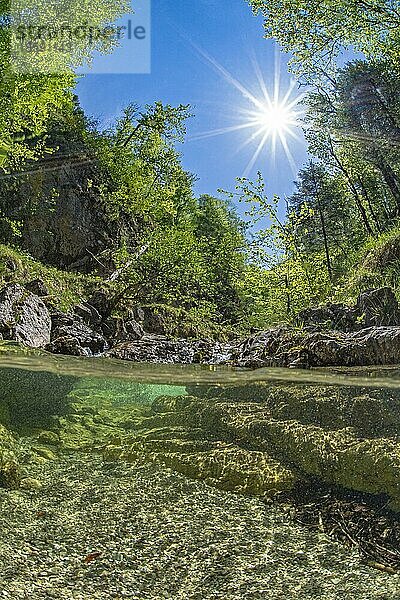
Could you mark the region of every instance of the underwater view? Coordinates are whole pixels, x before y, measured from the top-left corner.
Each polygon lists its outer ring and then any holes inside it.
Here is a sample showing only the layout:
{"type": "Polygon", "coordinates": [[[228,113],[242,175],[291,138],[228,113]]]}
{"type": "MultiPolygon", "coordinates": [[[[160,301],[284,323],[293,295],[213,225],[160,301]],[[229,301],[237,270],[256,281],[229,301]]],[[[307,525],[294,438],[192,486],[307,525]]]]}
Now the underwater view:
{"type": "Polygon", "coordinates": [[[0,600],[400,600],[400,0],[0,0],[0,600]]]}
{"type": "Polygon", "coordinates": [[[47,355],[39,351],[24,352],[12,344],[2,350],[0,374],[0,598],[71,599],[251,599],[264,598],[394,600],[400,594],[400,368],[319,369],[309,372],[272,368],[253,371],[223,367],[136,364],[47,355]]]}

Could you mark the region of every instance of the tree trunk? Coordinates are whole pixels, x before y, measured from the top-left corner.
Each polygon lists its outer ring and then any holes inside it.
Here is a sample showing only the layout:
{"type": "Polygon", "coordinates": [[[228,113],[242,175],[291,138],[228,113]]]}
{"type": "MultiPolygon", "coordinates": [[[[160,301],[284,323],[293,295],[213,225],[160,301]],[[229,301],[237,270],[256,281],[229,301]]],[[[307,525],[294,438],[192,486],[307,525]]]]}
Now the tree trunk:
{"type": "Polygon", "coordinates": [[[321,222],[323,238],[326,260],[328,273],[331,284],[333,281],[333,272],[331,259],[328,240],[327,232],[326,228],[325,217],[323,211],[320,195],[319,187],[315,175],[314,166],[311,160],[310,165],[315,191],[315,198],[316,196],[318,210],[321,222]]]}

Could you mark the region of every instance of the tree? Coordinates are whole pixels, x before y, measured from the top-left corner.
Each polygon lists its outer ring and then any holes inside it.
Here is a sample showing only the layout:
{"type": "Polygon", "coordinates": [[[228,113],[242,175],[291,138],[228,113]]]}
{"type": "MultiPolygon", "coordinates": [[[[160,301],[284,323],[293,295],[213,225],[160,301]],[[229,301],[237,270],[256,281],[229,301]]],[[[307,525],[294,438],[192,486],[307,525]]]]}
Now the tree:
{"type": "Polygon", "coordinates": [[[238,320],[243,314],[243,309],[238,292],[238,283],[244,273],[247,247],[245,236],[245,225],[238,217],[235,211],[227,202],[208,195],[203,195],[198,199],[197,206],[194,212],[193,219],[194,231],[206,260],[210,274],[210,279],[213,283],[213,289],[208,299],[214,302],[223,321],[227,323],[232,323],[238,320]]]}
{"type": "MultiPolygon", "coordinates": [[[[303,220],[308,218],[309,210],[307,204],[301,205],[296,213],[288,204],[286,214],[282,213],[279,197],[268,198],[265,188],[265,183],[260,171],[255,182],[243,177],[238,179],[235,193],[227,194],[231,198],[235,197],[241,202],[247,204],[248,208],[246,212],[252,231],[248,255],[249,266],[247,275],[251,274],[249,282],[255,273],[257,278],[263,270],[267,273],[266,278],[272,291],[268,301],[275,303],[275,320],[290,320],[298,310],[320,291],[320,286],[327,287],[327,283],[324,277],[315,276],[321,271],[320,259],[310,258],[301,243],[299,232],[303,220]]],[[[273,314],[274,310],[266,308],[263,312],[273,314]]],[[[244,296],[248,300],[248,291],[242,288],[244,296]]],[[[261,303],[252,299],[253,306],[261,303]]]]}
{"type": "Polygon", "coordinates": [[[396,72],[386,63],[355,61],[339,71],[337,80],[328,90],[312,92],[307,97],[306,135],[311,153],[317,157],[329,172],[339,177],[347,189],[347,199],[353,201],[367,235],[376,236],[387,227],[399,214],[399,155],[398,146],[400,137],[398,127],[399,113],[398,93],[400,89],[400,79],[396,72]]]}
{"type": "Polygon", "coordinates": [[[343,48],[352,48],[363,53],[369,57],[380,57],[385,56],[398,63],[400,56],[399,49],[400,27],[400,7],[398,1],[385,0],[248,0],[255,13],[261,12],[265,19],[264,25],[267,37],[275,38],[285,50],[294,54],[294,63],[298,72],[305,75],[312,84],[316,75],[325,74],[331,70],[336,58],[343,48]]]}
{"type": "Polygon", "coordinates": [[[73,69],[90,60],[94,50],[110,52],[119,42],[112,36],[98,38],[90,35],[90,27],[93,31],[100,30],[130,8],[128,0],[119,0],[111,3],[107,0],[70,0],[61,4],[56,0],[13,0],[9,2],[3,0],[0,5],[0,166],[8,173],[21,169],[27,160],[36,160],[49,154],[45,133],[52,118],[73,105],[73,88],[76,80],[73,69]],[[71,41],[67,32],[67,44],[51,43],[51,34],[55,32],[57,42],[63,31],[69,32],[83,25],[88,29],[84,36],[75,35],[71,41]],[[24,32],[22,42],[18,41],[18,27],[24,32]]]}

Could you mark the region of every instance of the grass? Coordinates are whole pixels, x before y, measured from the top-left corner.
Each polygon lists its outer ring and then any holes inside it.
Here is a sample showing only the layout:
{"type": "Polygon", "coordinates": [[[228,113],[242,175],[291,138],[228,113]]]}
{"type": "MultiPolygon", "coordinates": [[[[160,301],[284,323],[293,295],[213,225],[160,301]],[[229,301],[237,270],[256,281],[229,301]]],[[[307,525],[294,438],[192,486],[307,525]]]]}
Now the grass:
{"type": "Polygon", "coordinates": [[[342,281],[338,287],[339,291],[337,295],[341,300],[348,301],[354,300],[360,293],[368,289],[377,288],[387,286],[393,289],[398,299],[400,299],[400,226],[397,227],[383,234],[377,238],[370,238],[363,246],[354,258],[354,265],[350,272],[349,276],[342,281]]]}
{"type": "Polygon", "coordinates": [[[56,268],[45,265],[34,259],[27,253],[16,249],[9,246],[0,244],[0,288],[7,283],[18,283],[22,285],[39,278],[44,282],[49,291],[55,306],[61,310],[68,311],[70,308],[89,295],[91,291],[101,283],[101,279],[94,276],[86,275],[63,271],[56,268]]]}

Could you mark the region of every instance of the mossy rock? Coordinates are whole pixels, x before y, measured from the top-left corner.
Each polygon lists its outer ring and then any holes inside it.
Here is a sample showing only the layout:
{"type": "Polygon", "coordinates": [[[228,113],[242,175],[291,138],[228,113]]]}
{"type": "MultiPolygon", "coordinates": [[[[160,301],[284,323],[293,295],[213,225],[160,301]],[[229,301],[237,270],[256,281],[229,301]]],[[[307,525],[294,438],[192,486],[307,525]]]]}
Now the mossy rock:
{"type": "MultiPolygon", "coordinates": [[[[159,399],[154,407],[154,417],[143,421],[143,428],[163,430],[163,438],[155,444],[147,442],[141,449],[136,443],[130,448],[134,456],[146,454],[182,472],[207,479],[206,468],[210,479],[218,479],[213,470],[213,461],[206,451],[190,452],[190,443],[178,448],[173,430],[202,431],[204,436],[197,434],[198,438],[210,442],[224,444],[237,449],[237,456],[243,451],[256,458],[259,453],[292,474],[291,482],[299,478],[312,478],[328,484],[366,493],[387,496],[394,506],[400,503],[400,471],[399,400],[397,392],[392,390],[368,392],[358,389],[344,389],[335,387],[272,385],[257,386],[264,396],[261,401],[259,394],[255,401],[232,400],[231,391],[225,400],[223,389],[217,398],[211,399],[188,397],[177,402],[165,398],[159,399]],[[171,434],[168,442],[168,428],[171,434]]],[[[237,459],[235,469],[245,472],[252,459],[247,457],[246,461],[237,459]]],[[[221,482],[225,477],[220,473],[221,482]]],[[[248,484],[247,490],[254,489],[248,484]]],[[[290,481],[284,476],[283,481],[290,481]]]]}
{"type": "Polygon", "coordinates": [[[218,488],[245,494],[266,497],[270,497],[280,492],[292,489],[299,478],[290,470],[263,452],[252,452],[239,447],[221,442],[192,441],[172,440],[145,441],[139,441],[124,447],[110,445],[104,448],[103,455],[108,461],[117,459],[129,462],[153,462],[175,470],[191,478],[200,479],[218,488]]]}

